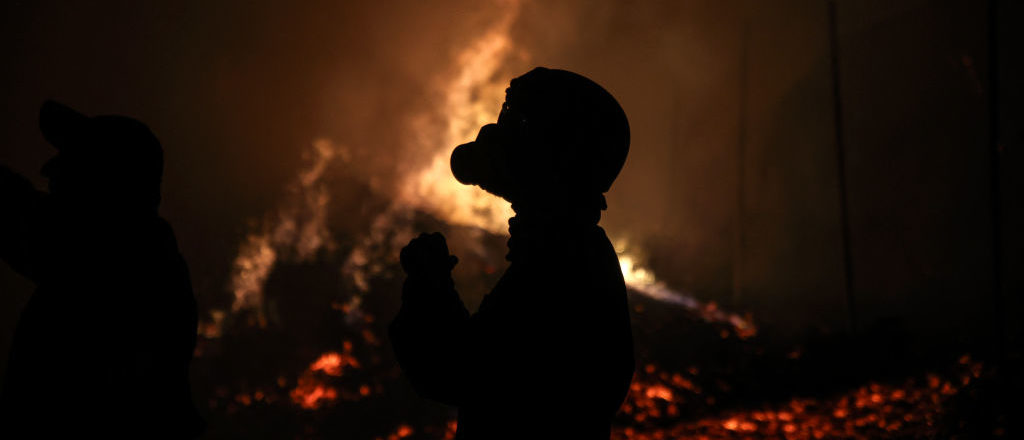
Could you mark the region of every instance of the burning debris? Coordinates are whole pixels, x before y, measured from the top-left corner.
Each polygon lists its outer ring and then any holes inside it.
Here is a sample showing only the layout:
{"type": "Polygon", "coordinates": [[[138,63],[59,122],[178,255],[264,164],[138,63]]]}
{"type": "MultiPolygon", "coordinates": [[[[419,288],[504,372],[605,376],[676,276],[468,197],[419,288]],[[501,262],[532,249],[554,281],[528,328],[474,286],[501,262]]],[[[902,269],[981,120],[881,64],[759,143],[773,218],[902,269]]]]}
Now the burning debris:
{"type": "MultiPolygon", "coordinates": [[[[224,432],[211,431],[210,437],[247,437],[247,433],[276,438],[339,436],[380,440],[454,438],[455,424],[451,410],[423,403],[403,380],[387,344],[379,340],[386,327],[373,316],[391,316],[398,304],[397,251],[426,225],[454,235],[466,273],[458,280],[459,286],[492,284],[502,266],[510,205],[477,189],[458,184],[448,170],[449,149],[473,137],[478,127],[494,119],[515,64],[527,61],[528,55],[514,45],[510,32],[519,4],[512,1],[493,26],[455,56],[456,71],[437,85],[443,97],[439,112],[411,121],[409,145],[428,155],[427,166],[404,173],[395,189],[372,194],[386,200],[367,228],[343,246],[335,245],[326,212],[330,194],[324,180],[334,160],[347,161],[347,151],[325,140],[317,140],[283,207],[270,214],[241,244],[231,274],[232,311],[212,310],[201,327],[199,395],[208,395],[213,427],[224,426],[224,432]],[[302,318],[282,326],[267,298],[303,303],[302,318]],[[281,285],[302,287],[299,292],[275,292],[267,285],[274,275],[289,280],[281,285]],[[440,131],[434,122],[443,117],[440,131]]],[[[865,382],[847,389],[781,394],[778,389],[800,381],[801,374],[787,374],[782,384],[749,382],[748,376],[763,378],[777,371],[800,371],[802,349],[768,347],[750,316],[732,313],[665,284],[641,263],[641,252],[618,239],[620,265],[631,295],[641,365],[615,427],[614,439],[835,438],[940,438],[959,429],[945,417],[956,399],[971,399],[978,383],[987,380],[983,364],[966,356],[951,372],[912,377],[902,382],[865,382]]],[[[559,398],[572,405],[572,397],[552,393],[538,398],[559,398]]]]}
{"type": "Polygon", "coordinates": [[[378,437],[374,440],[396,440],[409,437],[415,433],[414,429],[408,425],[403,424],[398,427],[395,432],[391,434],[386,437],[378,437]]]}
{"type": "MultiPolygon", "coordinates": [[[[234,297],[231,310],[237,313],[243,311],[253,312],[259,326],[266,326],[267,315],[265,307],[263,291],[267,278],[279,260],[299,262],[309,261],[322,249],[330,249],[332,245],[327,225],[326,208],[329,201],[329,193],[322,179],[332,161],[340,155],[344,157],[344,151],[323,138],[313,142],[307,158],[309,166],[300,173],[289,192],[290,198],[287,204],[264,220],[256,232],[249,234],[241,245],[233,266],[231,281],[231,291],[234,297]]],[[[218,311],[213,311],[214,324],[218,326],[222,318],[217,319],[218,311]]]]}
{"type": "MultiPolygon", "coordinates": [[[[324,403],[338,398],[338,390],[321,379],[322,375],[337,377],[342,376],[344,370],[349,368],[356,369],[360,368],[360,363],[352,354],[353,344],[347,340],[343,344],[344,349],[341,353],[337,352],[327,352],[322,355],[299,377],[297,386],[289,393],[293,402],[305,409],[317,409],[324,403]]],[[[368,385],[361,385],[357,393],[359,397],[366,397],[370,392],[368,385]]]]}
{"type": "MultiPolygon", "coordinates": [[[[944,415],[952,409],[952,401],[959,393],[971,393],[971,383],[983,377],[984,365],[964,355],[947,375],[929,373],[921,377],[913,377],[900,384],[870,383],[844,393],[824,398],[794,398],[781,403],[764,405],[755,409],[726,411],[714,416],[693,420],[680,417],[680,407],[685,405],[685,398],[700,398],[701,388],[679,373],[661,372],[651,363],[632,385],[630,396],[621,412],[632,419],[631,424],[616,429],[612,438],[618,440],[689,439],[864,439],[903,438],[946,438],[947,433],[957,430],[943,425],[951,423],[963,428],[963,420],[947,420],[944,415]]],[[[995,438],[1006,432],[998,428],[989,434],[995,438]]]]}
{"type": "MultiPolygon", "coordinates": [[[[719,333],[733,329],[728,323],[707,321],[697,312],[672,303],[653,313],[650,308],[659,303],[644,297],[634,297],[647,311],[633,313],[638,327],[639,368],[616,423],[612,438],[619,440],[678,439],[736,439],[759,438],[800,439],[948,438],[952,434],[969,431],[962,426],[963,407],[972,405],[986,386],[991,386],[991,371],[970,356],[964,356],[949,367],[928,373],[912,374],[901,380],[867,381],[850,388],[815,390],[814,386],[793,385],[807,380],[802,366],[821,367],[807,359],[814,353],[768,348],[760,335],[744,337],[732,332],[723,339],[719,333]],[[685,363],[650,349],[656,337],[699,347],[718,347],[719,351],[701,356],[684,355],[685,363]],[[690,330],[669,333],[646,331],[670,316],[672,327],[690,330]]],[[[386,325],[371,318],[356,325],[341,324],[330,338],[342,337],[339,347],[308,359],[297,378],[282,368],[280,375],[244,392],[229,392],[224,386],[209,408],[230,415],[232,431],[240,424],[252,425],[285,438],[304,431],[307,438],[338,436],[371,439],[451,439],[454,435],[453,413],[418,399],[396,369],[390,351],[378,344],[375,337],[386,325]],[[375,423],[367,425],[365,413],[372,413],[375,423]]],[[[384,303],[370,301],[359,308],[365,315],[380,309],[384,303]]],[[[571,406],[573,399],[554,390],[541,399],[559,399],[571,406]]],[[[842,374],[838,363],[825,373],[842,374]]],[[[374,291],[384,285],[373,283],[374,291]]]]}

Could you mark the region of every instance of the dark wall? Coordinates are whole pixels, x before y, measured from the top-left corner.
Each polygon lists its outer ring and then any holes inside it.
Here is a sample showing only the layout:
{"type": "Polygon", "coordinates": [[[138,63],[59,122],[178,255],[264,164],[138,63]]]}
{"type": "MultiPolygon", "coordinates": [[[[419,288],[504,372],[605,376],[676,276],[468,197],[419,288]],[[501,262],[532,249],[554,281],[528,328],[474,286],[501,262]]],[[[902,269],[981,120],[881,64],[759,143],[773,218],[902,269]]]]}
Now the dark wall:
{"type": "Polygon", "coordinates": [[[894,318],[916,333],[929,335],[937,342],[950,342],[962,338],[992,338],[992,213],[987,67],[988,60],[986,6],[979,2],[945,2],[893,13],[875,21],[868,7],[847,9],[843,42],[843,94],[847,129],[852,245],[857,307],[866,326],[879,319],[894,318]]]}

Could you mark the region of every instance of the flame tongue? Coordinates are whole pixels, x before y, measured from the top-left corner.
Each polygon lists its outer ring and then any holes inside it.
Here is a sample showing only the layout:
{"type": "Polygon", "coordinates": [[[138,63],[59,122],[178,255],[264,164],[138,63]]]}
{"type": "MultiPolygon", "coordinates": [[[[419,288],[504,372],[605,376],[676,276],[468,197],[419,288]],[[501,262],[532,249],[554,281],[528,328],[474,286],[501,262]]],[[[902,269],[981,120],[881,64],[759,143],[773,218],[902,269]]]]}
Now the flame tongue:
{"type": "MultiPolygon", "coordinates": [[[[415,234],[410,224],[415,212],[424,212],[450,225],[477,228],[499,235],[507,235],[507,220],[513,213],[508,203],[477,188],[459,183],[452,175],[450,165],[451,147],[473,139],[478,128],[492,122],[503,100],[506,81],[516,64],[525,64],[525,53],[512,44],[509,29],[519,13],[519,1],[508,2],[494,25],[456,56],[456,72],[440,82],[444,99],[438,115],[445,121],[444,130],[432,130],[415,122],[431,120],[427,115],[414,120],[409,144],[422,151],[433,151],[427,166],[404,175],[392,197],[391,205],[373,221],[370,232],[354,247],[342,269],[360,291],[368,292],[370,280],[382,270],[381,261],[388,259],[415,234]]],[[[289,194],[289,200],[276,212],[267,217],[257,231],[248,235],[240,247],[231,278],[234,312],[249,312],[261,327],[267,324],[263,288],[270,273],[279,261],[303,262],[314,258],[317,252],[333,245],[325,222],[329,194],[323,179],[332,161],[347,151],[326,140],[316,140],[310,152],[308,167],[299,174],[289,194]]],[[[742,335],[751,335],[756,331],[750,319],[722,311],[713,304],[704,304],[685,292],[672,289],[657,279],[650,270],[639,265],[638,254],[621,252],[620,262],[625,281],[633,291],[662,302],[678,305],[698,313],[708,321],[730,323],[742,335]]]]}
{"type": "MultiPolygon", "coordinates": [[[[716,378],[702,381],[697,366],[675,372],[661,370],[653,364],[638,372],[622,411],[627,419],[612,435],[617,439],[712,438],[872,438],[896,436],[903,433],[930,433],[944,402],[981,376],[981,365],[966,358],[960,362],[970,370],[958,379],[928,375],[925,381],[909,381],[902,386],[872,383],[840,395],[821,399],[798,398],[761,408],[721,413],[714,398],[728,391],[730,385],[716,378]],[[693,408],[713,408],[716,414],[696,419],[679,419],[693,408]]],[[[446,122],[442,131],[414,124],[410,146],[433,153],[425,167],[403,175],[389,205],[373,222],[369,232],[355,243],[342,269],[362,294],[369,292],[372,278],[395,260],[395,252],[413,236],[412,219],[420,211],[449,224],[504,235],[511,209],[507,202],[453,180],[449,167],[450,146],[470,140],[478,127],[492,121],[500,102],[513,55],[520,54],[510,40],[510,28],[518,11],[518,2],[511,2],[497,23],[457,56],[457,72],[439,85],[445,94],[440,114],[446,122]]],[[[298,175],[285,204],[269,215],[242,243],[231,274],[232,312],[251,313],[258,325],[268,325],[263,286],[277,263],[309,261],[333,245],[326,224],[326,207],[330,198],[323,180],[334,160],[345,157],[346,150],[323,139],[314,142],[307,167],[298,175]]],[[[381,362],[375,354],[357,360],[352,342],[344,341],[341,348],[324,352],[299,373],[294,381],[281,375],[277,382],[278,395],[270,388],[235,395],[234,401],[243,405],[289,401],[288,409],[315,410],[334,407],[336,403],[382,395],[389,374],[371,370],[381,362]],[[376,374],[370,383],[355,382],[368,370],[376,374]]],[[[641,264],[641,254],[620,239],[615,241],[624,280],[633,292],[690,310],[704,321],[729,324],[742,340],[756,332],[751,319],[721,310],[713,303],[702,303],[686,292],[672,289],[641,264]]],[[[354,295],[344,303],[331,305],[344,314],[353,331],[362,331],[364,346],[379,350],[379,342],[371,330],[372,317],[360,309],[364,296],[354,295]]],[[[395,439],[430,433],[430,426],[395,423],[386,438],[395,439]]],[[[205,338],[219,338],[226,312],[212,311],[212,322],[202,326],[205,338]]],[[[454,438],[455,422],[444,425],[438,437],[454,438]]]]}
{"type": "Polygon", "coordinates": [[[323,138],[313,142],[307,159],[309,163],[308,167],[301,171],[289,190],[287,203],[265,219],[258,230],[246,236],[235,259],[231,279],[231,291],[234,297],[232,308],[233,312],[252,311],[260,326],[266,326],[266,311],[264,307],[264,284],[278,260],[284,258],[290,261],[301,262],[310,261],[319,250],[333,247],[327,224],[327,205],[330,199],[328,191],[323,179],[328,167],[342,149],[323,138]]]}

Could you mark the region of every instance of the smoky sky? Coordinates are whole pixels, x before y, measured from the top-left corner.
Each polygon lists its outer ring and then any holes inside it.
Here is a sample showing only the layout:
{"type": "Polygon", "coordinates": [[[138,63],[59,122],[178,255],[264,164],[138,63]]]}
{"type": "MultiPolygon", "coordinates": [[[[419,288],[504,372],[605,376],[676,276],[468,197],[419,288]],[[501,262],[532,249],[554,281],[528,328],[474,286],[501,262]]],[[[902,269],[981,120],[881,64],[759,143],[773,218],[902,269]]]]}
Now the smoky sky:
{"type": "MultiPolygon", "coordinates": [[[[427,5],[412,1],[375,3],[304,2],[296,5],[271,2],[204,2],[158,5],[123,2],[91,4],[34,2],[6,5],[5,48],[10,68],[4,72],[8,113],[3,126],[5,145],[0,159],[44,185],[36,171],[51,153],[38,134],[35,108],[46,98],[59,99],[89,114],[122,113],[147,121],[166,147],[163,213],[175,226],[189,260],[202,259],[215,247],[230,254],[247,220],[270,208],[302,164],[301,153],[315,137],[327,137],[354,150],[362,168],[387,178],[405,154],[407,118],[439,104],[438,78],[451,70],[454,55],[512,6],[509,2],[451,2],[427,5]]],[[[673,144],[665,135],[675,120],[696,120],[680,134],[682,175],[695,178],[727,140],[707,141],[734,124],[735,100],[730,97],[735,56],[721,57],[722,52],[734,51],[738,12],[710,4],[632,4],[573,2],[563,3],[525,2],[512,28],[512,40],[522,59],[510,61],[524,72],[535,64],[581,71],[606,86],[623,103],[633,126],[633,152],[611,198],[608,222],[634,223],[638,239],[650,232],[699,217],[722,225],[726,212],[685,213],[686,207],[662,196],[686,188],[707,191],[707,183],[669,181],[677,172],[660,160],[673,144]],[[630,194],[631,203],[617,203],[619,193],[630,194]],[[657,223],[631,221],[638,218],[657,218],[657,223]]],[[[219,260],[193,264],[197,280],[222,270],[226,255],[217,255],[219,260]]],[[[732,184],[725,169],[717,186],[732,184]]]]}
{"type": "MultiPolygon", "coordinates": [[[[0,126],[0,161],[44,185],[37,170],[52,153],[37,131],[37,109],[44,99],[58,99],[88,114],[126,114],[145,121],[164,143],[166,160],[162,214],[173,224],[199,298],[223,295],[231,261],[248,224],[272,208],[302,165],[302,153],[315,138],[327,138],[352,150],[351,179],[336,178],[331,216],[342,219],[362,215],[349,185],[372,178],[387,180],[418,156],[408,147],[409,118],[441,105],[437,82],[452,70],[453,56],[513,5],[509,0],[488,1],[276,2],[8,2],[3,5],[0,78],[5,106],[0,126]]],[[[827,11],[823,1],[547,2],[525,0],[510,31],[515,50],[508,67],[521,73],[536,65],[576,70],[603,85],[619,100],[631,121],[632,145],[627,164],[608,197],[604,226],[643,245],[658,275],[671,284],[786,324],[842,327],[847,315],[843,284],[827,11]],[[745,135],[745,173],[737,176],[737,152],[742,124],[745,135]],[[743,268],[736,266],[738,224],[744,229],[743,268]],[[741,219],[736,196],[738,183],[747,190],[741,219]],[[744,287],[739,295],[732,291],[737,269],[744,287]]],[[[985,305],[954,291],[988,284],[985,193],[984,71],[984,9],[969,2],[873,2],[841,2],[843,96],[848,102],[854,258],[866,316],[911,316],[933,291],[946,300],[929,316],[964,315],[958,321],[981,322],[985,305]],[[945,153],[923,164],[916,155],[937,150],[945,153]]],[[[6,268],[0,270],[5,335],[32,289],[6,268]]]]}

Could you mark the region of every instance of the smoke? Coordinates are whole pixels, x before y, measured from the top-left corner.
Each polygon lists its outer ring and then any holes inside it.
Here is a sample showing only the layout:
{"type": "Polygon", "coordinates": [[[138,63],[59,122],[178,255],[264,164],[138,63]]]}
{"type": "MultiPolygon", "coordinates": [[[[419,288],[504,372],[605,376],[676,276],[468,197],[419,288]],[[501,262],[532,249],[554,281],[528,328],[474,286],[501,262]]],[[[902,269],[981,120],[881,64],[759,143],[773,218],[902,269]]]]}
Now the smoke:
{"type": "MultiPolygon", "coordinates": [[[[502,1],[490,22],[482,25],[471,38],[460,40],[461,48],[450,56],[450,67],[427,83],[427,94],[437,97],[436,105],[404,117],[404,127],[392,131],[403,134],[401,155],[417,159],[393,163],[391,170],[375,170],[373,166],[360,166],[361,177],[371,189],[390,201],[389,205],[374,217],[367,233],[360,234],[341,269],[361,294],[370,292],[370,280],[388,266],[381,263],[393,260],[398,249],[415,234],[413,221],[418,212],[429,215],[448,225],[475,228],[494,234],[505,235],[507,218],[513,215],[507,203],[476,188],[461,185],[452,177],[448,168],[448,158],[453,147],[472,139],[479,126],[495,120],[508,79],[530,62],[533,52],[519,41],[533,23],[520,26],[520,1],[502,1]],[[376,179],[383,175],[389,176],[393,185],[382,185],[376,179]]],[[[257,310],[260,324],[266,324],[263,309],[263,285],[282,251],[295,250],[297,261],[304,261],[329,242],[324,226],[327,195],[319,181],[334,152],[325,140],[316,144],[319,155],[299,177],[301,195],[316,190],[313,196],[302,196],[304,211],[284,210],[261,233],[249,235],[241,247],[232,281],[235,312],[245,308],[257,310]],[[301,225],[299,215],[309,216],[301,225]]],[[[745,335],[754,332],[750,319],[722,312],[713,303],[706,306],[686,291],[672,289],[641,264],[644,254],[641,247],[620,245],[622,268],[626,282],[635,292],[696,311],[707,320],[731,323],[745,335]]],[[[569,16],[565,24],[581,30],[594,22],[569,16]]],[[[645,232],[613,228],[609,234],[614,238],[645,232]]],[[[351,310],[358,311],[359,297],[352,297],[349,304],[351,310]]],[[[542,15],[546,25],[550,25],[551,15],[542,15]]],[[[569,11],[555,11],[564,15],[569,11]]]]}
{"type": "MultiPolygon", "coordinates": [[[[406,0],[394,2],[305,2],[286,5],[243,2],[139,8],[77,8],[71,15],[42,4],[34,15],[53,17],[43,20],[26,18],[11,41],[28,41],[22,52],[49,54],[45,59],[13,64],[12,83],[37,84],[35,92],[19,92],[11,108],[32,108],[41,98],[31,93],[91,104],[90,113],[124,112],[148,121],[168,150],[163,212],[179,231],[182,250],[192,267],[199,297],[205,308],[231,309],[236,295],[223,296],[223,290],[241,270],[233,266],[241,244],[253,233],[262,234],[261,220],[291,196],[286,189],[305,165],[301,153],[314,138],[349,146],[351,166],[325,184],[330,195],[328,222],[340,238],[365,229],[381,210],[379,199],[397,200],[447,219],[457,214],[439,212],[408,191],[407,180],[431,163],[431,173],[448,170],[436,160],[438,151],[454,147],[448,116],[453,110],[447,85],[459,76],[459,53],[494,50],[502,65],[481,79],[489,87],[465,90],[466,100],[482,104],[464,128],[496,118],[499,103],[473,95],[501,91],[508,80],[538,65],[570,69],[591,77],[618,97],[631,121],[633,140],[629,160],[607,198],[610,206],[601,222],[610,233],[633,244],[636,258],[670,286],[685,286],[702,299],[725,299],[730,285],[735,184],[734,163],[742,5],[718,2],[504,1],[424,3],[406,0]],[[473,49],[483,34],[506,26],[506,44],[473,49]],[[73,40],[55,38],[60,35],[79,35],[73,40]]],[[[794,7],[762,6],[749,14],[780,23],[753,29],[754,42],[774,37],[774,42],[751,46],[751,65],[762,65],[771,57],[782,61],[751,73],[751,140],[766,122],[758,120],[788,88],[785,72],[806,70],[809,43],[775,45],[781,34],[790,41],[806,36],[784,20],[794,7]]],[[[484,226],[492,232],[504,226],[501,220],[484,226]]],[[[35,124],[18,122],[31,135],[35,124]]]]}
{"type": "Polygon", "coordinates": [[[267,312],[264,299],[264,286],[271,272],[279,261],[295,263],[310,261],[322,250],[330,251],[334,246],[327,224],[327,205],[331,199],[323,180],[325,172],[336,157],[345,157],[347,150],[337,147],[327,140],[320,139],[313,142],[309,151],[305,155],[309,165],[301,171],[294,182],[289,186],[288,197],[276,211],[268,214],[256,229],[246,236],[234,261],[230,289],[233,296],[232,311],[237,312],[251,312],[260,326],[267,326],[267,312]]]}

